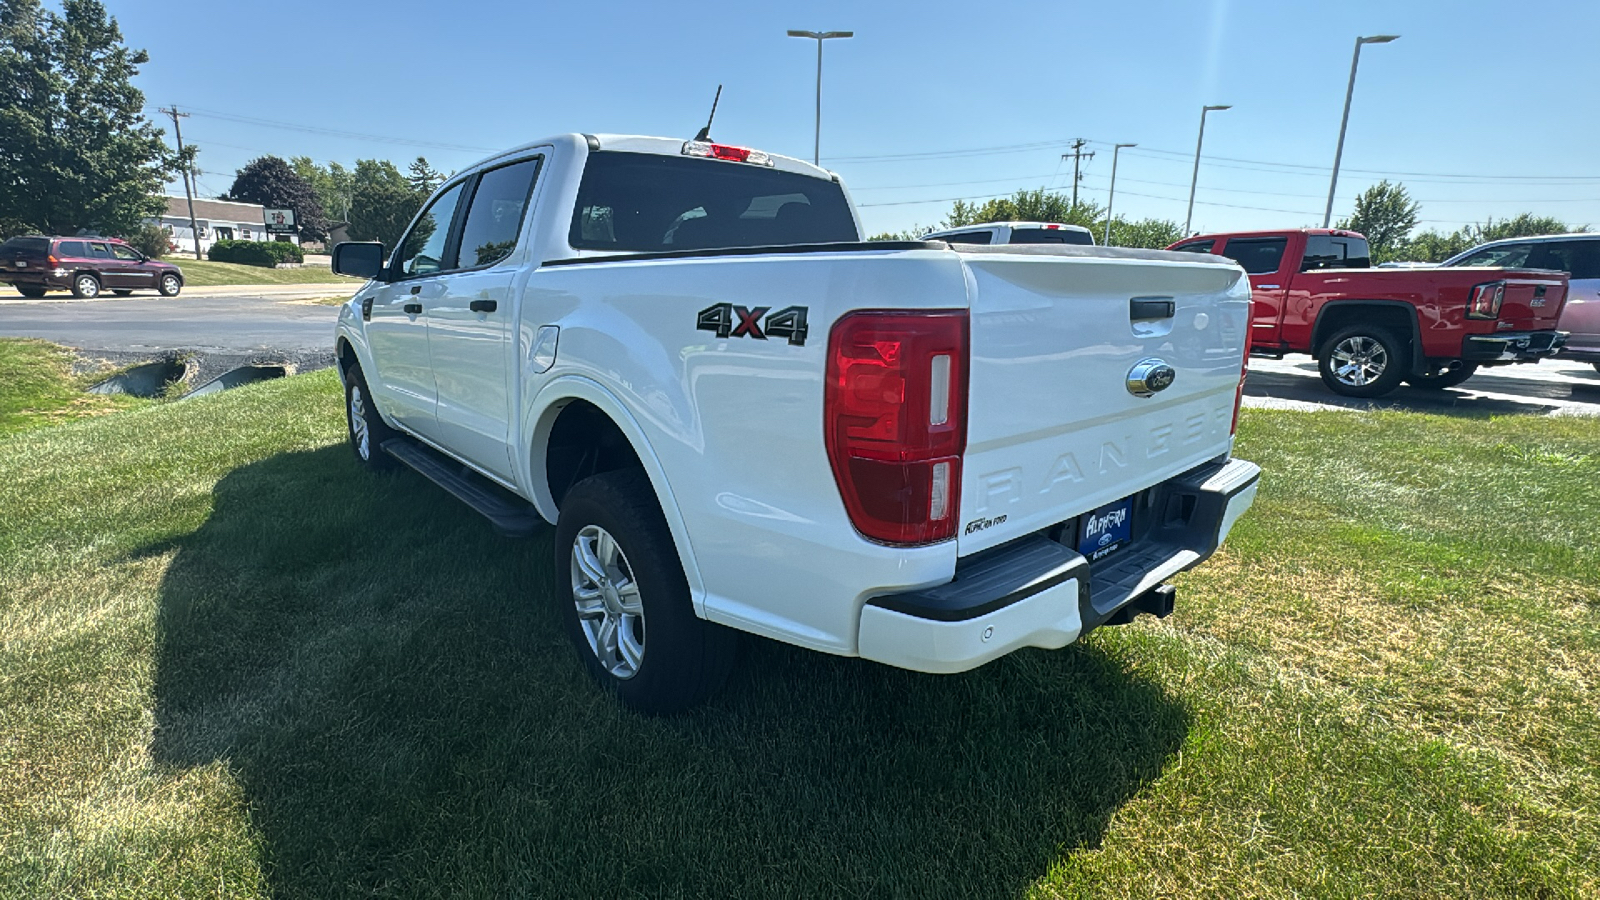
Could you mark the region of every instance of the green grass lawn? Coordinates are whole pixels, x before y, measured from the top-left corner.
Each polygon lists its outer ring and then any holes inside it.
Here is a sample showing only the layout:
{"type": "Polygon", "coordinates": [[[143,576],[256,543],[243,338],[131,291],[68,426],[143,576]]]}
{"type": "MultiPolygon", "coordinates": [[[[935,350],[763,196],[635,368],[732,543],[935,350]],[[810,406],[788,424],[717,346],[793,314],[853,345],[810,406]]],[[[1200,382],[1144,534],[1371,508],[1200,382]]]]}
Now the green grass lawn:
{"type": "Polygon", "coordinates": [[[364,280],[335,274],[328,268],[310,265],[297,268],[268,268],[238,264],[196,260],[172,255],[164,260],[179,266],[183,272],[186,286],[195,287],[237,285],[282,284],[333,284],[348,285],[352,291],[362,284],[364,280]]]}
{"type": "Polygon", "coordinates": [[[1098,632],[1063,652],[1025,651],[963,676],[924,676],[751,639],[730,686],[704,709],[666,721],[627,715],[585,679],[550,600],[550,540],[506,541],[454,500],[411,474],[365,475],[344,448],[337,379],[327,370],[176,404],[161,404],[0,437],[0,893],[6,896],[959,897],[1591,897],[1600,892],[1600,438],[1594,420],[1246,411],[1238,451],[1266,468],[1260,499],[1216,559],[1180,580],[1176,615],[1098,632]]]}
{"type": "Polygon", "coordinates": [[[99,415],[141,405],[145,402],[125,395],[98,395],[83,393],[85,387],[106,377],[107,372],[89,376],[74,376],[70,371],[72,351],[47,342],[34,340],[0,339],[0,437],[51,424],[99,415]]]}

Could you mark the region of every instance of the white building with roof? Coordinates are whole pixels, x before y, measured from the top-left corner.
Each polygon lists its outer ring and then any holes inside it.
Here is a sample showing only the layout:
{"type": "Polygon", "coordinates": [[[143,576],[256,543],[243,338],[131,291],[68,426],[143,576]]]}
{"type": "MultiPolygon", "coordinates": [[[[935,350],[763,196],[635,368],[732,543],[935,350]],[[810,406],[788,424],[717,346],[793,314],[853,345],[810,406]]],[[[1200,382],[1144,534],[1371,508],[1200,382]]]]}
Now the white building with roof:
{"type": "MultiPolygon", "coordinates": [[[[194,218],[199,230],[200,249],[203,254],[217,240],[244,240],[265,241],[275,239],[266,231],[264,206],[257,204],[195,198],[193,202],[194,218]]],[[[188,201],[183,197],[166,196],[167,211],[157,220],[148,220],[170,231],[172,243],[178,252],[194,253],[194,237],[190,225],[188,201]]],[[[290,242],[298,243],[298,235],[285,235],[290,242]]]]}

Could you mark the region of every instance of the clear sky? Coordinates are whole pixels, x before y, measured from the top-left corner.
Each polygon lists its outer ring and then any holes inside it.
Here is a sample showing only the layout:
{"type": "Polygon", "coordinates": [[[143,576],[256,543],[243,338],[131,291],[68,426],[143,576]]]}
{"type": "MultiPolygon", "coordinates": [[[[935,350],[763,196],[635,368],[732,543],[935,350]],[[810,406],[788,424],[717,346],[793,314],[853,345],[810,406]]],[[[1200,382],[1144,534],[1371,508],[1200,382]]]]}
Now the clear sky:
{"type": "Polygon", "coordinates": [[[1116,210],[1134,217],[1184,218],[1200,109],[1205,103],[1234,105],[1208,117],[1194,221],[1196,231],[1320,225],[1355,36],[1393,33],[1400,41],[1364,47],[1334,211],[1347,216],[1356,193],[1384,176],[1403,182],[1422,206],[1423,227],[1443,228],[1529,211],[1600,227],[1600,93],[1597,82],[1600,1],[1305,2],[1255,0],[848,3],[762,3],[275,0],[272,4],[182,0],[105,0],[130,44],[152,55],[137,81],[152,108],[176,103],[194,114],[183,122],[185,140],[201,146],[202,192],[212,197],[230,187],[235,169],[263,153],[353,163],[357,157],[385,157],[403,166],[420,154],[447,173],[494,151],[560,132],[618,132],[690,137],[703,124],[717,83],[725,86],[713,133],[717,140],[810,159],[813,137],[816,42],[785,37],[786,29],[854,30],[855,38],[827,42],[823,71],[822,161],[849,184],[870,233],[938,223],[954,198],[979,199],[1040,186],[1071,189],[1071,164],[1060,159],[1072,138],[1090,139],[1080,191],[1104,204],[1112,167],[1111,142],[1138,142],[1119,163],[1116,210]]]}

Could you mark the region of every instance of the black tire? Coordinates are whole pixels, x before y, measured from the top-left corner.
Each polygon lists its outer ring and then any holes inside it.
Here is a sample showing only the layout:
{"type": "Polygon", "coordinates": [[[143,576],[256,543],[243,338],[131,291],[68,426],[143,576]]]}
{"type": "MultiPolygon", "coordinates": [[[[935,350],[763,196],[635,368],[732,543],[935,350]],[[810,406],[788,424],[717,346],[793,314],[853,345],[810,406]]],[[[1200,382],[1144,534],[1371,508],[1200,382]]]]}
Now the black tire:
{"type": "Polygon", "coordinates": [[[24,285],[20,285],[15,287],[22,296],[35,299],[44,297],[46,293],[46,288],[42,286],[24,285]]]}
{"type": "Polygon", "coordinates": [[[345,378],[345,409],[347,417],[347,431],[356,460],[371,471],[388,471],[397,464],[393,457],[381,450],[383,442],[400,435],[383,421],[377,410],[359,365],[352,362],[345,378]]]}
{"type": "Polygon", "coordinates": [[[1410,348],[1385,327],[1366,325],[1353,325],[1337,330],[1325,341],[1317,356],[1320,374],[1326,386],[1335,393],[1348,397],[1371,398],[1387,394],[1399,385],[1409,369],[1410,348]]]}
{"type": "Polygon", "coordinates": [[[182,286],[182,281],[180,277],[171,273],[162,275],[158,282],[158,292],[163,296],[171,297],[176,296],[180,293],[182,286]]]}
{"type": "Polygon", "coordinates": [[[573,486],[561,503],[555,542],[557,598],[566,632],[592,677],[636,712],[657,716],[684,710],[705,700],[723,685],[736,657],[739,636],[734,631],[698,618],[693,610],[679,557],[650,482],[641,469],[628,469],[597,474],[573,486]],[[601,535],[610,539],[617,552],[608,562],[600,548],[601,535]],[[589,566],[575,565],[581,539],[589,550],[589,566]],[[579,614],[580,590],[593,590],[587,602],[591,614],[579,614]],[[606,576],[602,582],[586,575],[597,566],[606,576]],[[609,627],[614,648],[608,647],[605,636],[609,627]]]}
{"type": "Polygon", "coordinates": [[[1464,382],[1474,375],[1478,368],[1478,364],[1461,362],[1454,368],[1435,375],[1408,375],[1405,380],[1409,384],[1417,388],[1430,389],[1444,389],[1454,387],[1464,382]]]}
{"type": "Polygon", "coordinates": [[[113,289],[112,293],[117,296],[124,297],[129,296],[134,292],[130,289],[113,289]]]}
{"type": "Polygon", "coordinates": [[[97,276],[90,273],[81,273],[74,277],[72,291],[74,297],[81,299],[92,299],[98,296],[101,290],[101,284],[97,276]]]}

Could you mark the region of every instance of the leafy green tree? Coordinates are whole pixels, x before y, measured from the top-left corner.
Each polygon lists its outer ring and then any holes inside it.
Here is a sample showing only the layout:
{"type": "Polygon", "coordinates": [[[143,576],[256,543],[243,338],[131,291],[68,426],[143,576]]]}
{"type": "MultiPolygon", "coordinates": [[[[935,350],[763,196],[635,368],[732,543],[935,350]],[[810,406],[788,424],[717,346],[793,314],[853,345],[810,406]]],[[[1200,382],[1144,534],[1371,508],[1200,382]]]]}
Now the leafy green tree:
{"type": "MultiPolygon", "coordinates": [[[[1173,221],[1150,218],[1134,221],[1119,218],[1112,219],[1109,244],[1113,246],[1149,249],[1162,249],[1176,242],[1185,236],[1180,224],[1173,221]]],[[[1093,229],[1096,241],[1100,241],[1105,235],[1105,223],[1103,218],[1093,229]]]]}
{"type": "Polygon", "coordinates": [[[290,158],[289,164],[296,174],[308,183],[316,194],[326,216],[340,222],[345,221],[352,200],[353,176],[350,171],[337,162],[331,162],[325,167],[319,165],[306,155],[290,158]]]}
{"type": "Polygon", "coordinates": [[[382,241],[387,247],[394,247],[406,227],[418,211],[426,197],[418,193],[391,161],[366,159],[357,161],[352,177],[352,196],[349,227],[350,239],[361,241],[382,241]]]}
{"type": "Polygon", "coordinates": [[[302,237],[312,240],[324,240],[327,235],[327,222],[321,202],[311,185],[297,174],[284,159],[268,155],[253,160],[239,170],[231,188],[221,199],[260,204],[267,208],[294,209],[296,225],[302,237]]]}
{"type": "Polygon", "coordinates": [[[1523,213],[1508,219],[1496,220],[1491,217],[1480,223],[1470,224],[1452,233],[1444,233],[1432,230],[1420,233],[1403,247],[1400,255],[1393,257],[1429,262],[1440,262],[1485,242],[1521,237],[1588,231],[1589,225],[1575,226],[1553,217],[1538,216],[1531,213],[1523,213]]]}
{"type": "Polygon", "coordinates": [[[1494,220],[1491,216],[1482,223],[1465,226],[1463,231],[1475,244],[1511,238],[1567,233],[1574,231],[1586,231],[1588,226],[1574,227],[1554,217],[1543,217],[1528,213],[1522,213],[1510,219],[1494,220]]]}
{"type": "Polygon", "coordinates": [[[38,0],[0,0],[0,230],[71,234],[89,230],[129,235],[148,217],[158,216],[166,209],[161,190],[176,163],[159,130],[143,114],[144,95],[131,82],[149,58],[145,51],[126,48],[118,25],[98,0],[63,0],[60,14],[43,8],[38,0]]]}
{"type": "Polygon", "coordinates": [[[1079,225],[1089,227],[1098,221],[1103,223],[1104,208],[1091,201],[1081,201],[1075,206],[1068,195],[1039,188],[1031,190],[1022,190],[1009,197],[989,199],[978,205],[959,200],[954,203],[950,214],[940,226],[945,229],[963,227],[968,225],[1008,221],[1037,221],[1079,225]]]}
{"type": "Polygon", "coordinates": [[[1368,239],[1374,263],[1380,263],[1401,258],[1406,250],[1408,237],[1417,224],[1420,205],[1412,199],[1404,186],[1383,180],[1364,191],[1356,198],[1354,212],[1350,218],[1337,223],[1337,227],[1362,233],[1368,239]]]}
{"type": "Polygon", "coordinates": [[[419,156],[408,168],[408,174],[407,178],[413,190],[420,194],[425,196],[429,195],[445,181],[445,176],[432,168],[425,157],[419,156]]]}

